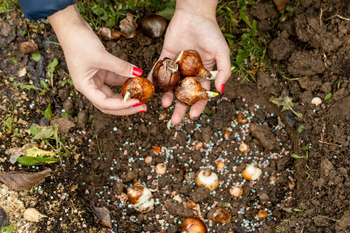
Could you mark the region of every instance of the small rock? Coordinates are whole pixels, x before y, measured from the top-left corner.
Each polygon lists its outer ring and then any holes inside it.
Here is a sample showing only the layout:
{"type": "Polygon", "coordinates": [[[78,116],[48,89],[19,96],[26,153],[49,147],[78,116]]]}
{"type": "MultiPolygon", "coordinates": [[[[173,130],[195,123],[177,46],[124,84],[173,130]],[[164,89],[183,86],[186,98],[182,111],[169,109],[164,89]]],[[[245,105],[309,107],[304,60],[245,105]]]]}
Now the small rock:
{"type": "Polygon", "coordinates": [[[25,53],[30,53],[38,51],[38,46],[35,42],[31,41],[25,41],[27,42],[22,42],[19,47],[20,52],[25,53]]]}
{"type": "Polygon", "coordinates": [[[79,112],[77,117],[78,119],[78,120],[77,124],[80,128],[85,129],[88,118],[88,114],[86,112],[82,111],[80,112],[79,112]]]}
{"type": "Polygon", "coordinates": [[[66,99],[63,104],[63,107],[66,112],[71,115],[71,114],[75,113],[74,105],[72,101],[68,99],[66,99]]]}

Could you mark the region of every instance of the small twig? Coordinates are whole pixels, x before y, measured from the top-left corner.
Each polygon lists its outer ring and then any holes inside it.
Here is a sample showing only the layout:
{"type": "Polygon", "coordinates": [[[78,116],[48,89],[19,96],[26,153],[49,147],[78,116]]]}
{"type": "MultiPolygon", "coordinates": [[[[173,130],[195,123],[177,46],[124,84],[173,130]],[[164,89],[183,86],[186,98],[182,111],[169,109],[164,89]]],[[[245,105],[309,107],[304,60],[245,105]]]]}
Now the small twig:
{"type": "Polygon", "coordinates": [[[97,144],[98,151],[100,156],[101,161],[103,161],[102,155],[101,152],[98,141],[98,139],[97,135],[95,135],[97,144]]]}
{"type": "Polygon", "coordinates": [[[324,140],[324,136],[326,124],[324,123],[322,130],[321,139],[320,138],[319,143],[330,145],[339,147],[339,148],[343,146],[341,145],[340,145],[333,143],[325,142],[324,140]]]}
{"type": "Polygon", "coordinates": [[[332,16],[325,20],[326,21],[327,21],[332,18],[337,17],[344,20],[350,21],[350,18],[346,18],[337,14],[333,16],[332,16]]]}
{"type": "Polygon", "coordinates": [[[321,7],[320,18],[320,26],[322,29],[322,19],[323,9],[321,7]]]}

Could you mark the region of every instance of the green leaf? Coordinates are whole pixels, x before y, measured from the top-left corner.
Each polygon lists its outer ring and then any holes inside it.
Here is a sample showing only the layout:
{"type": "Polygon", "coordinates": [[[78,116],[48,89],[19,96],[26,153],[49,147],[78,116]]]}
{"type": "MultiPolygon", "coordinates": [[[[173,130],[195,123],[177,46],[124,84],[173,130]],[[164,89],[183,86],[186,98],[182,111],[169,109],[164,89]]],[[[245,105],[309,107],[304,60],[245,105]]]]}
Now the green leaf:
{"type": "Polygon", "coordinates": [[[49,127],[46,127],[40,130],[40,132],[39,132],[34,136],[33,140],[38,140],[51,138],[54,134],[54,132],[51,126],[47,126],[49,127]]]}
{"type": "Polygon", "coordinates": [[[305,129],[305,126],[301,125],[300,125],[297,130],[298,130],[299,134],[300,133],[305,129]]]}
{"type": "Polygon", "coordinates": [[[305,156],[299,156],[295,154],[292,154],[291,157],[297,159],[304,158],[308,158],[305,156]]]}
{"type": "Polygon", "coordinates": [[[213,113],[213,109],[212,111],[209,107],[205,107],[204,110],[203,110],[206,115],[210,117],[210,115],[211,117],[213,113]]]}
{"type": "Polygon", "coordinates": [[[239,12],[240,16],[239,15],[239,19],[244,21],[251,29],[252,27],[252,26],[250,22],[249,18],[246,11],[246,5],[244,5],[240,8],[239,12]]]}
{"type": "Polygon", "coordinates": [[[96,15],[99,16],[103,14],[104,12],[104,10],[97,5],[95,5],[91,7],[92,12],[96,15]]]}
{"type": "Polygon", "coordinates": [[[39,127],[38,129],[36,125],[31,125],[30,127],[30,131],[33,136],[34,134],[34,136],[40,132],[40,131],[39,127]]]}
{"type": "Polygon", "coordinates": [[[58,61],[55,57],[52,62],[48,65],[48,74],[51,80],[51,85],[53,85],[53,74],[57,65],[58,65],[58,61]]]}
{"type": "Polygon", "coordinates": [[[9,79],[12,83],[14,81],[15,77],[9,77],[9,79]]]}
{"type": "Polygon", "coordinates": [[[236,60],[236,62],[238,65],[243,64],[245,58],[246,60],[247,56],[248,58],[249,52],[246,50],[239,49],[237,53],[236,60]]]}
{"type": "Polygon", "coordinates": [[[0,231],[4,233],[12,233],[14,230],[15,223],[11,223],[9,226],[5,227],[1,227],[1,230],[0,231]]]}
{"type": "Polygon", "coordinates": [[[111,28],[115,26],[115,21],[112,19],[110,18],[106,20],[106,27],[111,28]]]}
{"type": "Polygon", "coordinates": [[[341,81],[339,80],[337,84],[337,89],[339,90],[340,89],[341,81]]]}
{"type": "Polygon", "coordinates": [[[51,108],[51,104],[50,102],[45,110],[45,117],[48,119],[52,119],[53,115],[51,108]]]}
{"type": "Polygon", "coordinates": [[[308,146],[304,146],[301,148],[303,151],[307,151],[309,149],[308,146]]]}
{"type": "Polygon", "coordinates": [[[37,62],[40,61],[41,57],[41,56],[40,52],[35,52],[31,53],[31,56],[33,59],[34,60],[37,62]]]}
{"type": "Polygon", "coordinates": [[[43,88],[48,91],[51,90],[48,86],[48,85],[44,80],[40,80],[40,83],[43,88]]]}
{"type": "Polygon", "coordinates": [[[61,115],[61,117],[71,117],[71,115],[70,115],[66,112],[62,112],[61,115]]]}
{"type": "Polygon", "coordinates": [[[28,166],[35,165],[39,163],[52,163],[60,161],[58,160],[60,159],[45,157],[39,157],[41,156],[36,157],[22,156],[17,159],[17,162],[24,166],[28,166]]]}
{"type": "Polygon", "coordinates": [[[331,99],[332,97],[332,93],[328,93],[325,97],[324,100],[327,101],[331,99]]]}
{"type": "Polygon", "coordinates": [[[165,9],[162,10],[158,12],[158,16],[159,15],[169,20],[171,20],[174,14],[175,10],[175,2],[167,2],[166,5],[165,9]]]}
{"type": "Polygon", "coordinates": [[[11,58],[13,63],[16,64],[17,64],[17,59],[13,57],[11,58]]]}
{"type": "Polygon", "coordinates": [[[91,113],[89,116],[89,119],[88,119],[91,123],[93,121],[94,117],[91,113]]]}

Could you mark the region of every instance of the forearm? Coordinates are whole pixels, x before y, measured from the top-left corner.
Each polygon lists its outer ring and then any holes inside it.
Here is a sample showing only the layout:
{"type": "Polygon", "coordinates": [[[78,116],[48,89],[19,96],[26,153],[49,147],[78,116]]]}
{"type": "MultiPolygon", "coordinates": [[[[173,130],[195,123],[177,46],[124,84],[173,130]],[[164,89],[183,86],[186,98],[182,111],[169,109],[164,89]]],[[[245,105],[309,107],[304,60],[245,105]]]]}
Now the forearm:
{"type": "Polygon", "coordinates": [[[84,25],[84,21],[80,15],[77,7],[76,4],[74,5],[68,6],[67,8],[63,9],[48,17],[48,19],[58,38],[60,42],[61,42],[63,38],[67,38],[68,36],[67,34],[72,32],[73,29],[74,31],[75,26],[80,26],[84,25]]]}
{"type": "Polygon", "coordinates": [[[180,9],[183,10],[196,14],[204,15],[208,17],[216,17],[216,9],[218,2],[218,0],[177,0],[176,5],[176,9],[180,9]]]}

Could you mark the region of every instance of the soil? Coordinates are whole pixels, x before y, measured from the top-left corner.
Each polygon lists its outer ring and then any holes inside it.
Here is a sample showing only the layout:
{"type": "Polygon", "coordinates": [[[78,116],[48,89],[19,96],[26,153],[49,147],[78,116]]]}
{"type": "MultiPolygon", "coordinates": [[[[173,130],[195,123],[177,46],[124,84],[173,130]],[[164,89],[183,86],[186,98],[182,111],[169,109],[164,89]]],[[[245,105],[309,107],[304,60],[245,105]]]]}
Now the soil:
{"type": "MultiPolygon", "coordinates": [[[[40,21],[28,21],[15,11],[1,15],[0,44],[2,51],[0,55],[0,112],[2,121],[13,118],[12,129],[7,128],[3,123],[0,133],[0,168],[2,172],[15,171],[37,172],[50,168],[54,171],[43,183],[24,192],[16,192],[16,196],[25,208],[33,207],[48,217],[32,226],[30,232],[158,232],[165,228],[167,233],[180,232],[181,222],[187,217],[196,216],[194,212],[186,206],[186,201],[191,200],[199,205],[208,229],[212,232],[343,232],[350,232],[349,192],[350,184],[348,155],[350,136],[349,114],[350,96],[349,74],[350,62],[350,8],[346,1],[326,0],[293,0],[287,4],[295,10],[276,23],[280,15],[270,1],[257,1],[256,8],[249,9],[251,19],[257,20],[259,32],[266,39],[268,63],[256,73],[257,82],[242,81],[242,77],[234,75],[228,81],[223,95],[208,102],[207,106],[211,113],[203,113],[198,119],[192,120],[185,117],[180,125],[168,130],[167,125],[174,107],[164,110],[161,106],[161,95],[157,94],[149,101],[147,113],[119,117],[103,114],[69,84],[65,60],[55,35],[50,26],[40,21]],[[45,164],[26,167],[10,163],[6,150],[34,142],[28,128],[33,124],[44,126],[59,124],[60,137],[72,156],[61,158],[60,163],[45,164]],[[123,196],[135,179],[153,190],[154,208],[146,213],[137,212],[123,196]],[[194,185],[193,176],[199,169],[208,167],[218,174],[221,186],[215,191],[211,192],[206,188],[194,185]],[[13,84],[13,82],[26,84],[41,88],[40,80],[50,83],[46,67],[55,57],[59,62],[54,73],[54,84],[49,92],[41,96],[37,90],[27,90],[13,84]],[[207,220],[206,215],[213,207],[222,207],[228,210],[232,216],[232,221],[223,225],[207,220]],[[246,181],[241,174],[246,165],[256,163],[264,172],[258,181],[246,181]],[[293,109],[303,116],[298,117],[290,111],[283,111],[269,99],[289,96],[295,104],[293,109]],[[107,229],[99,217],[94,206],[106,208],[110,214],[112,229],[107,229]],[[34,46],[20,45],[27,41],[34,41],[42,57],[37,63],[30,54],[34,46]],[[236,199],[228,193],[231,186],[243,187],[243,195],[236,199]],[[166,175],[156,175],[154,168],[157,163],[164,163],[168,166],[166,175]],[[240,125],[235,117],[240,111],[248,119],[248,124],[240,125]],[[50,102],[54,117],[51,121],[45,117],[45,110],[50,102]],[[323,103],[315,107],[310,101],[315,97],[320,97],[323,103]],[[240,152],[239,147],[243,142],[249,146],[249,153],[240,152]],[[267,210],[267,218],[258,218],[259,210],[267,210]],[[143,159],[148,155],[152,155],[152,163],[148,166],[143,159]],[[223,161],[226,166],[221,170],[216,168],[217,161],[223,161]],[[156,145],[162,149],[157,155],[152,147],[156,145]],[[198,150],[196,142],[204,142],[204,147],[198,150]],[[166,112],[166,120],[159,120],[158,116],[166,112]],[[61,117],[62,112],[67,112],[70,117],[61,117]],[[326,101],[325,96],[330,93],[332,97],[326,101]],[[275,174],[278,180],[270,182],[275,174]],[[305,157],[296,159],[292,154],[305,157]],[[26,74],[19,73],[25,69],[26,74]]],[[[150,38],[139,32],[133,39],[104,42],[108,51],[121,58],[143,68],[146,75],[159,57],[164,38],[150,38]]],[[[9,222],[15,222],[15,232],[27,232],[21,227],[26,223],[18,212],[23,212],[23,207],[15,213],[8,204],[12,198],[0,199],[0,204],[9,216],[9,222]]],[[[0,189],[12,195],[4,184],[0,184],[0,189]]],[[[225,26],[225,20],[218,18],[219,26],[225,26]]],[[[233,34],[238,38],[243,31],[235,30],[233,34]]],[[[40,148],[47,149],[44,143],[37,141],[40,148]]]]}

